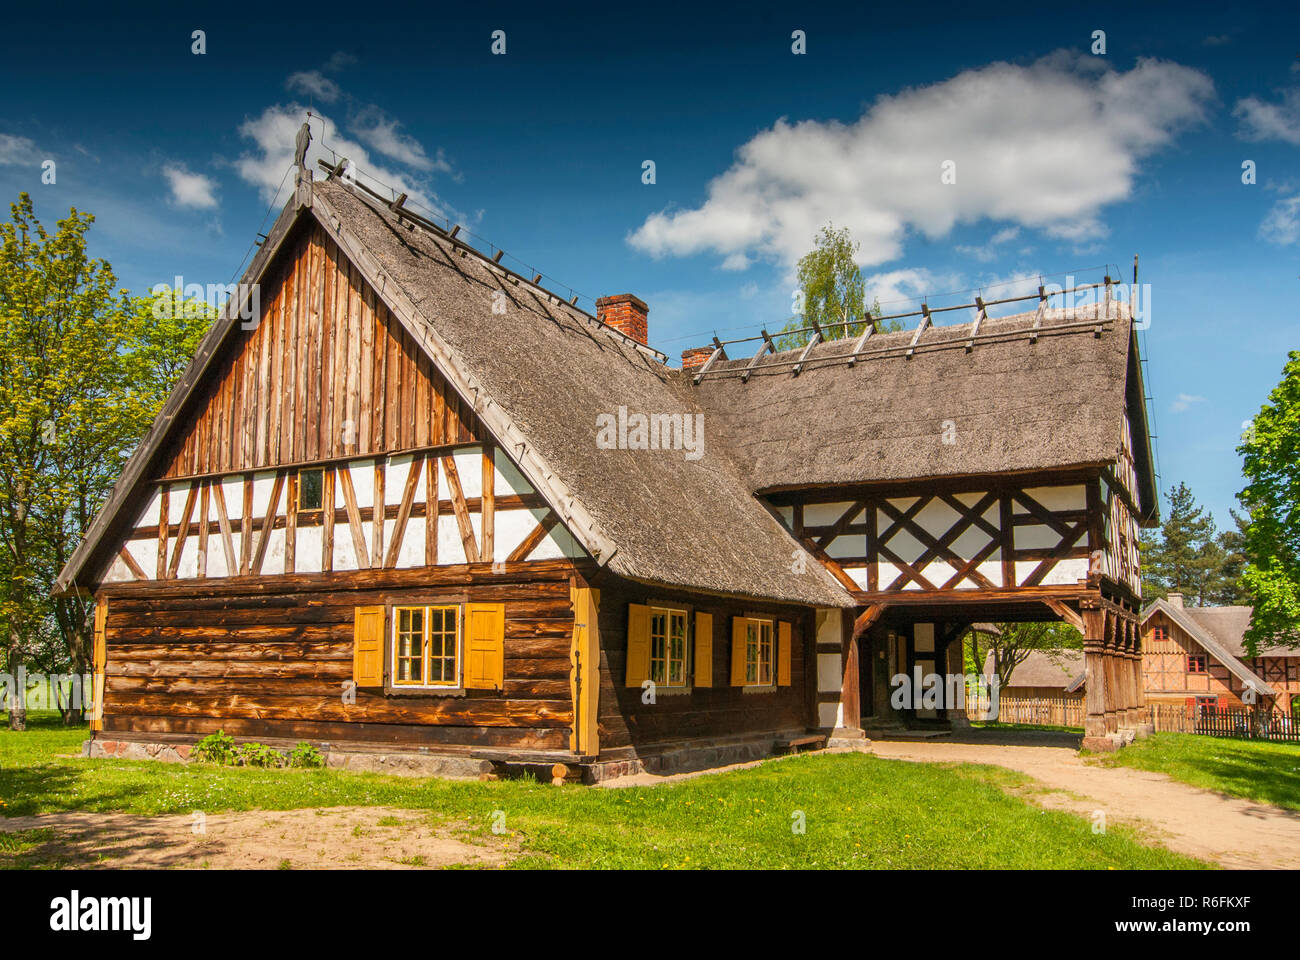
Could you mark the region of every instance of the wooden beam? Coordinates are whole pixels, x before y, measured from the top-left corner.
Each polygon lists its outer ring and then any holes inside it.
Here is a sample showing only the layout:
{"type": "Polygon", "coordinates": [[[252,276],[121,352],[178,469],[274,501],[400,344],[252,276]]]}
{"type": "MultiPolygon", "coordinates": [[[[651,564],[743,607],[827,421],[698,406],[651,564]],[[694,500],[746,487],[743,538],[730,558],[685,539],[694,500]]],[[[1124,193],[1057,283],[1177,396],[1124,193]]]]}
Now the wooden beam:
{"type": "Polygon", "coordinates": [[[514,550],[509,555],[506,562],[517,562],[524,561],[541,543],[558,522],[558,518],[553,511],[548,511],[544,517],[514,550]]]}
{"type": "Polygon", "coordinates": [[[252,524],[253,482],[251,474],[245,474],[243,478],[242,490],[241,537],[240,560],[240,574],[248,575],[252,556],[252,524]]]}
{"type": "Polygon", "coordinates": [[[1068,607],[1063,601],[1056,599],[1048,599],[1043,602],[1065,622],[1078,629],[1082,634],[1085,630],[1085,623],[1081,614],[1068,607]]]}
{"type": "Polygon", "coordinates": [[[482,457],[481,494],[481,531],[482,541],[480,555],[486,562],[492,562],[495,550],[494,538],[495,534],[495,475],[493,447],[486,444],[482,457]]]}
{"type": "Polygon", "coordinates": [[[210,491],[211,483],[207,481],[197,481],[201,489],[200,507],[201,522],[199,532],[197,567],[197,577],[201,579],[206,578],[208,545],[209,541],[209,517],[210,491]]]}
{"type": "Polygon", "coordinates": [[[887,603],[874,603],[867,606],[865,610],[855,619],[851,636],[856,640],[860,640],[867,630],[878,621],[887,607],[887,603]]]}
{"type": "Polygon", "coordinates": [[[286,483],[286,515],[284,557],[284,573],[294,573],[296,564],[296,534],[298,507],[298,473],[295,469],[288,472],[286,483]]]}
{"type": "Polygon", "coordinates": [[[913,355],[918,344],[925,330],[931,323],[931,315],[927,304],[923,303],[921,308],[922,312],[922,319],[918,324],[913,337],[904,355],[909,358],[913,355]]]}
{"type": "Polygon", "coordinates": [[[694,383],[699,384],[703,376],[714,364],[719,359],[726,359],[724,346],[715,334],[713,338],[714,350],[711,355],[698,371],[694,378],[694,383]]]}
{"type": "Polygon", "coordinates": [[[261,528],[255,555],[252,561],[251,572],[254,576],[260,574],[262,565],[267,549],[278,511],[279,498],[284,484],[285,477],[283,472],[277,472],[274,482],[261,528]]]}
{"type": "Polygon", "coordinates": [[[350,473],[350,469],[345,466],[339,470],[339,483],[343,492],[348,519],[348,524],[352,539],[357,563],[359,569],[369,569],[370,561],[361,520],[359,515],[353,482],[350,473]]]}
{"type": "Polygon", "coordinates": [[[863,348],[865,344],[875,331],[875,320],[868,314],[866,319],[867,325],[865,329],[855,342],[850,356],[847,363],[849,367],[854,366],[858,359],[858,355],[863,348]]]}
{"type": "Polygon", "coordinates": [[[795,377],[800,373],[804,363],[810,353],[815,346],[822,341],[821,330],[816,330],[800,355],[797,362],[792,369],[792,373],[795,377]]]}
{"type": "Polygon", "coordinates": [[[336,468],[328,467],[323,470],[322,483],[322,571],[330,573],[333,569],[335,510],[336,488],[336,468]]]}
{"type": "Polygon", "coordinates": [[[1034,321],[1031,329],[1030,338],[1030,343],[1036,343],[1043,322],[1048,301],[1045,293],[1045,289],[1043,285],[1038,286],[1039,301],[1034,321]]]}
{"type": "Polygon", "coordinates": [[[395,520],[394,529],[383,564],[386,569],[395,567],[403,540],[406,527],[410,517],[415,491],[417,487],[421,472],[424,468],[424,458],[416,457],[411,461],[397,516],[395,520]]]}
{"type": "Polygon", "coordinates": [[[977,296],[975,300],[977,307],[977,313],[971,329],[969,338],[966,345],[966,352],[969,353],[973,351],[974,345],[981,325],[986,316],[986,309],[985,304],[982,298],[977,296]]]}
{"type": "Polygon", "coordinates": [[[224,494],[224,485],[219,481],[211,484],[218,517],[226,563],[226,577],[236,576],[239,571],[233,545],[233,535],[224,494]]]}
{"type": "Polygon", "coordinates": [[[443,470],[447,478],[452,505],[459,530],[467,562],[474,563],[480,560],[478,545],[474,534],[457,468],[453,457],[445,455],[442,459],[443,470]]]}
{"type": "Polygon", "coordinates": [[[169,513],[169,487],[164,485],[160,491],[159,522],[157,537],[156,579],[161,580],[166,578],[168,549],[169,513]]]}
{"type": "Polygon", "coordinates": [[[753,369],[759,361],[768,351],[773,349],[773,343],[766,330],[762,330],[763,343],[756,352],[743,372],[741,376],[742,382],[747,382],[751,374],[753,369]]]}
{"type": "Polygon", "coordinates": [[[439,475],[437,459],[430,455],[425,461],[426,482],[425,497],[426,501],[425,516],[425,566],[436,566],[438,561],[438,523],[440,506],[439,499],[439,475]]]}
{"type": "Polygon", "coordinates": [[[386,463],[382,457],[375,461],[374,470],[373,511],[370,567],[377,568],[383,565],[384,554],[383,549],[384,544],[386,493],[385,489],[386,475],[386,463]]]}
{"type": "Polygon", "coordinates": [[[172,556],[167,573],[168,578],[176,578],[178,571],[183,547],[186,540],[197,497],[198,483],[190,485],[185,504],[175,546],[172,552],[172,556]]]}
{"type": "Polygon", "coordinates": [[[118,555],[128,568],[135,580],[148,580],[147,576],[134,558],[124,546],[118,550],[118,555]]]}

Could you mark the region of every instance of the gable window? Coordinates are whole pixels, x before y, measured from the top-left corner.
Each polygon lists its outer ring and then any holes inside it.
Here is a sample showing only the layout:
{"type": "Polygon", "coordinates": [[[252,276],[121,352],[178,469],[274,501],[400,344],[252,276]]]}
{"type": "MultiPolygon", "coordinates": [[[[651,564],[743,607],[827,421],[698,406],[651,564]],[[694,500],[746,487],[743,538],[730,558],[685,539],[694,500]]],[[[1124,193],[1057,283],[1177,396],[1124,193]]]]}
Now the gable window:
{"type": "Polygon", "coordinates": [[[650,623],[649,636],[650,642],[649,679],[657,684],[672,687],[682,687],[686,685],[687,627],[687,616],[686,611],[652,607],[650,611],[650,623]]]}
{"type": "Polygon", "coordinates": [[[763,686],[772,684],[773,650],[773,621],[750,619],[745,622],[745,681],[747,685],[763,686]]]}
{"type": "Polygon", "coordinates": [[[1156,642],[1162,642],[1168,639],[1167,627],[1161,625],[1153,626],[1152,633],[1152,639],[1156,642]]]}
{"type": "Polygon", "coordinates": [[[1187,672],[1194,674],[1203,674],[1207,672],[1207,657],[1203,654],[1189,654],[1187,660],[1187,672]]]}
{"type": "Polygon", "coordinates": [[[299,469],[298,474],[298,510],[303,511],[314,511],[322,508],[324,482],[323,477],[324,469],[299,469]]]}
{"type": "Polygon", "coordinates": [[[456,687],[459,681],[460,649],[460,625],[459,606],[436,606],[396,607],[393,612],[392,684],[399,687],[456,687]]]}

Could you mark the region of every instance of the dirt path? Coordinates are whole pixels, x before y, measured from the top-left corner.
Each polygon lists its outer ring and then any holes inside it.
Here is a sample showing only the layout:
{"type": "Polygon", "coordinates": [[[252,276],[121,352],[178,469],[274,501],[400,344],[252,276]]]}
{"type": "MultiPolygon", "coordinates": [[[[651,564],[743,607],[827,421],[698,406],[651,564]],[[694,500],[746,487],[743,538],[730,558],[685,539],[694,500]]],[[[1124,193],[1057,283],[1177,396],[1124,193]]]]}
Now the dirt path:
{"type": "Polygon", "coordinates": [[[231,812],[205,815],[201,824],[191,815],[148,816],[124,814],[70,813],[0,819],[0,833],[48,829],[53,835],[17,857],[38,864],[132,868],[360,869],[365,868],[406,869],[461,865],[494,867],[516,852],[496,837],[477,843],[456,837],[452,827],[432,825],[417,811],[379,807],[337,807],[321,809],[231,812]]]}
{"type": "Polygon", "coordinates": [[[1172,850],[1234,868],[1300,868],[1300,814],[1266,804],[1234,798],[1183,784],[1162,774],[1123,767],[1106,767],[1083,762],[1073,746],[1049,746],[958,742],[950,739],[919,742],[874,741],[871,751],[880,757],[923,762],[964,762],[996,765],[1022,772],[1051,790],[1028,798],[1046,808],[1067,810],[1092,819],[1098,809],[1104,811],[1108,823],[1127,823],[1172,850]]]}

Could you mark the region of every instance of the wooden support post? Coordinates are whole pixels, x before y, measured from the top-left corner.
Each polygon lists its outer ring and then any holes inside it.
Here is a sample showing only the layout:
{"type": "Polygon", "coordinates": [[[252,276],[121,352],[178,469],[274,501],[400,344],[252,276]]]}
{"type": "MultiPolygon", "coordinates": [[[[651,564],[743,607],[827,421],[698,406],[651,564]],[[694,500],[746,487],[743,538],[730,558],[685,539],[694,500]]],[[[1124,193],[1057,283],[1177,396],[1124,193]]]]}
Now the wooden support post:
{"type": "MultiPolygon", "coordinates": [[[[854,631],[845,636],[843,649],[841,698],[842,712],[842,727],[837,729],[837,736],[843,736],[853,731],[861,731],[861,708],[859,684],[859,676],[860,642],[854,631]]],[[[869,633],[861,638],[870,646],[869,633]]]]}
{"type": "Polygon", "coordinates": [[[975,341],[983,321],[986,317],[986,311],[985,304],[981,297],[976,296],[975,300],[977,307],[977,314],[972,326],[968,340],[965,348],[967,353],[973,352],[975,341]]]}
{"type": "Polygon", "coordinates": [[[1082,746],[1087,750],[1102,751],[1114,750],[1114,743],[1106,736],[1105,721],[1105,691],[1104,646],[1105,612],[1098,608],[1087,608],[1082,612],[1085,624],[1084,644],[1086,680],[1084,734],[1082,746]]]}
{"type": "Polygon", "coordinates": [[[1117,683],[1115,634],[1116,628],[1114,615],[1108,611],[1104,611],[1104,705],[1105,727],[1107,735],[1115,734],[1118,730],[1116,711],[1117,707],[1117,683]]]}

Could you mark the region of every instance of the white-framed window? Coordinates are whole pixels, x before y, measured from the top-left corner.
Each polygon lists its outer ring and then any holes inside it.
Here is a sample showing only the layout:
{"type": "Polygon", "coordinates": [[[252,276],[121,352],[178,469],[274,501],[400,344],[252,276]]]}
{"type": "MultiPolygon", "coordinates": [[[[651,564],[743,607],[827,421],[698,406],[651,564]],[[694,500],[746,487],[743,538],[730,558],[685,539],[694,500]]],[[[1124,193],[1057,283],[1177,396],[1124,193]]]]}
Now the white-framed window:
{"type": "Polygon", "coordinates": [[[745,685],[765,686],[773,684],[774,640],[774,624],[772,620],[756,619],[747,619],[745,623],[745,685]]]}
{"type": "Polygon", "coordinates": [[[400,688],[428,688],[457,687],[460,682],[461,654],[461,618],[459,605],[426,605],[393,607],[390,675],[392,687],[400,688]]]}
{"type": "Polygon", "coordinates": [[[650,607],[649,647],[649,679],[658,685],[668,687],[686,687],[688,671],[688,616],[685,610],[669,608],[650,607]]]}

